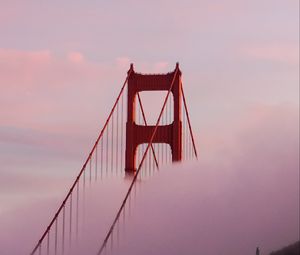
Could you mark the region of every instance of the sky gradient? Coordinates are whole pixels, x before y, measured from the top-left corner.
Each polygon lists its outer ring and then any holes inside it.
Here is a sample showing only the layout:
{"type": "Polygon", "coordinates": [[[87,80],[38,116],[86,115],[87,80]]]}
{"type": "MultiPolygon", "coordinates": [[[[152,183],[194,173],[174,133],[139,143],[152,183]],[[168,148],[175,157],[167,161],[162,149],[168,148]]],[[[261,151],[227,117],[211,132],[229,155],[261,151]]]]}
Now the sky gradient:
{"type": "MultiPolygon", "coordinates": [[[[242,178],[237,170],[243,165],[258,171],[266,165],[268,169],[288,169],[297,180],[299,163],[299,0],[289,0],[239,1],[235,0],[221,1],[135,1],[54,1],[48,2],[32,1],[0,0],[0,164],[0,219],[48,198],[60,200],[67,190],[66,185],[72,181],[92,145],[110,110],[125,77],[130,63],[134,63],[136,72],[157,73],[172,71],[178,61],[183,74],[183,83],[199,152],[201,166],[205,162],[234,162],[236,178],[242,178]]],[[[265,179],[267,188],[272,186],[272,170],[265,179]]],[[[220,171],[228,169],[220,163],[220,171]]],[[[250,170],[246,172],[249,179],[256,177],[249,174],[250,170]]],[[[214,177],[218,180],[217,171],[213,171],[214,177]]],[[[268,175],[268,171],[264,168],[263,174],[268,175]]],[[[292,178],[287,180],[287,187],[292,178]]]]}

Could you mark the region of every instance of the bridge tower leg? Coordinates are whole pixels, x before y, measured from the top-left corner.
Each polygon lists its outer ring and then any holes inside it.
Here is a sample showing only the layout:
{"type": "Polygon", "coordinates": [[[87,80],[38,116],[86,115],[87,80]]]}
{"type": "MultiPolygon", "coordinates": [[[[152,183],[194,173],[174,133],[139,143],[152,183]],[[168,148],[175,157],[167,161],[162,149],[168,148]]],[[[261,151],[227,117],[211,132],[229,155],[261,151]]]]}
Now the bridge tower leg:
{"type": "Polygon", "coordinates": [[[174,104],[174,118],[171,124],[167,125],[158,126],[153,142],[154,143],[166,143],[170,145],[172,154],[172,161],[181,161],[182,157],[182,132],[181,109],[182,96],[181,91],[181,72],[177,63],[174,71],[166,74],[144,74],[136,73],[135,74],[132,63],[129,71],[128,84],[127,116],[126,131],[125,167],[125,172],[134,172],[137,170],[136,161],[136,152],[138,144],[149,143],[155,126],[144,126],[136,124],[136,96],[139,91],[167,91],[170,89],[174,75],[176,75],[171,93],[169,96],[173,96],[174,104]]]}

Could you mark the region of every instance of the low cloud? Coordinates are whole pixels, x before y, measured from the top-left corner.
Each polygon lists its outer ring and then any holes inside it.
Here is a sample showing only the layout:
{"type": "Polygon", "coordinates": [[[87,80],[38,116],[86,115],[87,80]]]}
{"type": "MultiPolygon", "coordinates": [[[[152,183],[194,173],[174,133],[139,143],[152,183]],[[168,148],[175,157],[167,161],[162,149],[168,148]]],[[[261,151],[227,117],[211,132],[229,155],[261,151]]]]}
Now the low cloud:
{"type": "Polygon", "coordinates": [[[243,47],[241,50],[242,54],[247,58],[257,60],[277,62],[286,64],[297,65],[299,64],[299,48],[297,43],[293,44],[287,44],[273,43],[271,44],[251,45],[243,47]]]}
{"type": "MultiPolygon", "coordinates": [[[[161,170],[145,182],[140,182],[137,188],[137,196],[132,196],[131,209],[126,207],[126,235],[121,228],[118,247],[113,247],[114,251],[121,249],[123,254],[149,254],[149,250],[155,253],[172,254],[240,254],[252,255],[258,245],[265,254],[298,239],[299,211],[299,124],[298,108],[290,105],[264,106],[260,105],[248,111],[233,126],[230,133],[211,133],[211,136],[222,137],[221,142],[211,144],[212,158],[200,153],[199,162],[192,164],[178,164],[171,169],[161,170]]],[[[115,205],[111,207],[112,194],[121,202],[129,183],[119,180],[113,185],[112,180],[106,180],[95,185],[95,189],[90,189],[89,202],[86,213],[88,219],[85,226],[88,231],[88,245],[82,241],[74,254],[83,254],[85,250],[96,252],[115,212],[113,207],[118,208],[118,203],[114,200],[115,205]],[[100,203],[94,203],[97,198],[100,203]],[[107,210],[107,203],[111,210],[107,210]],[[97,189],[101,187],[101,192],[97,189]]],[[[31,225],[34,231],[19,247],[13,248],[9,246],[18,235],[21,240],[25,233],[18,228],[27,229],[30,222],[21,222],[24,216],[15,212],[10,214],[10,220],[15,223],[10,226],[9,235],[2,245],[7,254],[14,249],[20,253],[27,251],[36,240],[41,231],[41,224],[50,219],[49,208],[57,208],[49,198],[43,198],[53,204],[46,207],[41,206],[46,202],[38,202],[35,207],[22,209],[29,217],[34,209],[40,218],[36,225],[31,225]]],[[[21,176],[15,177],[22,186],[31,181],[26,177],[23,181],[21,176]]],[[[201,139],[197,142],[202,145],[202,151],[206,150],[207,145],[201,139]]],[[[65,187],[61,185],[56,189],[64,195],[65,187]]],[[[9,181],[9,176],[4,176],[7,181],[14,182],[12,177],[9,181]]],[[[47,189],[56,181],[50,180],[47,189]]],[[[38,182],[43,183],[47,179],[41,180],[39,175],[38,182]]],[[[35,185],[37,192],[42,188],[35,185]]],[[[119,226],[124,226],[122,221],[119,226]]]]}

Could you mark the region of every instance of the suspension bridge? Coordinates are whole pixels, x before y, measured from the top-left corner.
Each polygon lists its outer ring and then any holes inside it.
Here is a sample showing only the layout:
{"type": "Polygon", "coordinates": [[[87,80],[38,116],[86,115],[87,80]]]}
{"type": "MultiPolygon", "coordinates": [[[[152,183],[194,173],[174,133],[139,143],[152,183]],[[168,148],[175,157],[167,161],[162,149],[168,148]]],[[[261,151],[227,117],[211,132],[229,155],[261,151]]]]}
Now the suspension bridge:
{"type": "Polygon", "coordinates": [[[79,207],[84,206],[85,200],[87,183],[91,184],[92,179],[102,179],[112,174],[123,177],[130,178],[130,183],[117,211],[112,219],[110,226],[102,226],[108,229],[94,254],[100,255],[106,253],[109,241],[113,241],[114,233],[119,227],[119,223],[125,213],[126,205],[130,199],[131,194],[138,180],[148,178],[163,165],[197,158],[197,152],[182,82],[182,75],[178,62],[174,71],[164,74],[142,74],[135,71],[132,63],[125,80],[102,129],[99,134],[82,167],[59,207],[30,253],[31,255],[38,254],[71,254],[72,249],[80,238],[79,220],[81,211],[79,207]],[[142,91],[163,91],[167,92],[162,105],[155,125],[149,125],[146,118],[141,95],[142,91]]]}

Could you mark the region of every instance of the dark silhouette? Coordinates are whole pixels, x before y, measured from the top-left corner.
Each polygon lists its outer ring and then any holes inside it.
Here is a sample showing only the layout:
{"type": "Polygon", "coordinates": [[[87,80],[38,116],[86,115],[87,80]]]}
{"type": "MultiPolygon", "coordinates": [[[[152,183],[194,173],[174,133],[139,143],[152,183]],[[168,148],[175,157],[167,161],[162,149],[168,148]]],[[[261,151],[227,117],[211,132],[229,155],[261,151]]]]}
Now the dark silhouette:
{"type": "Polygon", "coordinates": [[[277,251],[271,252],[270,255],[299,255],[300,253],[300,241],[299,241],[295,243],[294,243],[283,248],[277,251]]]}
{"type": "Polygon", "coordinates": [[[260,250],[258,246],[256,249],[256,255],[260,255],[260,250]]]}

